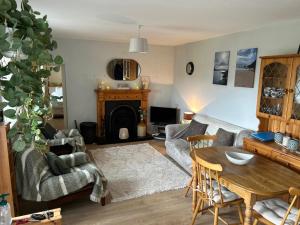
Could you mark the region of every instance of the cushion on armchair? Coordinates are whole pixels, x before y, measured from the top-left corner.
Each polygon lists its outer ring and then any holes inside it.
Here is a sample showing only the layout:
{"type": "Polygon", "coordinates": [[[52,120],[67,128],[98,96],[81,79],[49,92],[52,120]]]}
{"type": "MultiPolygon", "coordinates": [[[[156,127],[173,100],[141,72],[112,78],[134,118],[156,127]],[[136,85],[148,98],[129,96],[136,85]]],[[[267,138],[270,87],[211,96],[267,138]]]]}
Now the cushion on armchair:
{"type": "Polygon", "coordinates": [[[59,158],[63,160],[66,164],[67,166],[71,167],[75,167],[80,165],[85,164],[90,162],[89,158],[87,154],[83,152],[75,152],[75,153],[63,155],[60,155],[59,158]]]}
{"type": "Polygon", "coordinates": [[[230,132],[225,130],[221,128],[219,128],[216,134],[216,138],[213,143],[212,146],[233,146],[235,137],[235,133],[230,132]]]}
{"type": "Polygon", "coordinates": [[[47,162],[50,169],[53,174],[57,176],[60,175],[68,173],[72,172],[71,171],[70,167],[60,158],[55,154],[53,152],[49,152],[46,154],[47,160],[47,162]]]}
{"type": "Polygon", "coordinates": [[[54,139],[54,137],[57,132],[57,130],[52,126],[48,123],[44,124],[46,125],[40,127],[40,129],[45,138],[49,140],[54,139]]]}
{"type": "Polygon", "coordinates": [[[192,120],[189,126],[181,137],[183,139],[185,139],[190,136],[201,135],[205,134],[206,130],[208,126],[209,125],[198,122],[194,120],[192,120]]]}

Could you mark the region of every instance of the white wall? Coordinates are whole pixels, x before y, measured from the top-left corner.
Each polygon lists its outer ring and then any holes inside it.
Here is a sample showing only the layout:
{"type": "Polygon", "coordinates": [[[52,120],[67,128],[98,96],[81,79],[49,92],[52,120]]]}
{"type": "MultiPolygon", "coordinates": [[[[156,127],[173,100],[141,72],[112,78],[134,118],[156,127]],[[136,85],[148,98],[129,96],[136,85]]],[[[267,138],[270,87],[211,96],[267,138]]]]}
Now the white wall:
{"type": "Polygon", "coordinates": [[[177,106],[181,109],[181,113],[187,110],[191,110],[195,112],[201,112],[226,121],[248,128],[257,129],[258,123],[256,116],[256,103],[259,73],[260,67],[260,59],[257,63],[254,88],[244,88],[234,87],[235,67],[237,50],[247,48],[258,47],[258,56],[292,53],[296,53],[300,42],[300,20],[277,24],[252,31],[237,33],[216,38],[197,42],[176,47],[175,52],[174,77],[174,87],[172,97],[172,102],[173,106],[177,106]],[[216,51],[223,51],[230,50],[230,64],[228,82],[228,86],[216,85],[212,85],[213,75],[214,55],[216,51]],[[191,76],[186,75],[185,70],[186,62],[193,61],[195,65],[195,73],[191,76]]]}
{"type": "MultiPolygon", "coordinates": [[[[151,76],[151,82],[150,87],[151,91],[149,99],[150,105],[165,106],[170,106],[173,81],[174,57],[174,47],[150,46],[150,52],[146,54],[132,54],[128,53],[128,44],[107,42],[90,41],[66,39],[58,39],[58,48],[57,53],[62,55],[64,59],[66,78],[68,121],[69,128],[74,126],[74,120],[77,120],[78,124],[83,121],[96,121],[96,96],[94,91],[97,87],[98,80],[106,80],[112,87],[123,81],[116,82],[110,79],[106,73],[106,66],[109,61],[114,58],[132,58],[139,62],[141,66],[141,76],[151,76]]],[[[134,84],[134,80],[129,83],[134,84]]]]}

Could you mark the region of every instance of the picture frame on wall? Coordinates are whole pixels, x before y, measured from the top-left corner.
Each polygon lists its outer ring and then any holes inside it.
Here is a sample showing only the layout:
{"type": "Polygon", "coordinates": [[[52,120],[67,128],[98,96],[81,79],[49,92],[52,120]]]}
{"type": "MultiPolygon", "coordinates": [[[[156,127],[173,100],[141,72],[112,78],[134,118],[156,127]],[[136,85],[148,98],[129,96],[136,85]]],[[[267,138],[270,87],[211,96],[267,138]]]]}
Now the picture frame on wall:
{"type": "Polygon", "coordinates": [[[235,79],[234,86],[237,87],[241,87],[252,88],[254,87],[255,75],[257,58],[257,54],[258,48],[248,48],[246,49],[241,49],[237,51],[237,57],[236,66],[235,79]]]}
{"type": "Polygon", "coordinates": [[[213,77],[213,84],[220,85],[227,85],[228,79],[229,63],[230,55],[230,51],[223,51],[221,52],[215,52],[214,68],[213,77]]]}

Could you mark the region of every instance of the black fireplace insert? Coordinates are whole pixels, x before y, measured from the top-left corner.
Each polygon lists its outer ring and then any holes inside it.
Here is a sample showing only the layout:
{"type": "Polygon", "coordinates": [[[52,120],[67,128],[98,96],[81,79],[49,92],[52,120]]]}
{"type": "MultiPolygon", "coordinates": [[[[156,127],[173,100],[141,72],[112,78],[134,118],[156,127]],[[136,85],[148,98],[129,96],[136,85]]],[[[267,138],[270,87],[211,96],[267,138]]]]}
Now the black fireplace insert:
{"type": "Polygon", "coordinates": [[[136,100],[129,100],[127,101],[109,101],[105,102],[105,137],[107,141],[112,142],[116,142],[120,141],[119,134],[119,130],[122,128],[127,128],[129,132],[129,136],[128,141],[137,139],[137,125],[139,121],[139,113],[138,111],[140,107],[140,101],[136,100]]]}

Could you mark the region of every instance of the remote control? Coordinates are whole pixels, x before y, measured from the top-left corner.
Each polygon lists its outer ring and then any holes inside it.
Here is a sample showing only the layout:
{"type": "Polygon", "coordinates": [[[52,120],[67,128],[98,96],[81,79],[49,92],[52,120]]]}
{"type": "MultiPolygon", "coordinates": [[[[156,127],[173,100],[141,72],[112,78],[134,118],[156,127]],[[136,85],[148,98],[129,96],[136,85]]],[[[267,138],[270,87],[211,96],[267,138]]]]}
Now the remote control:
{"type": "Polygon", "coordinates": [[[37,220],[42,220],[46,219],[46,216],[43,214],[32,214],[31,217],[32,219],[37,220]]]}

